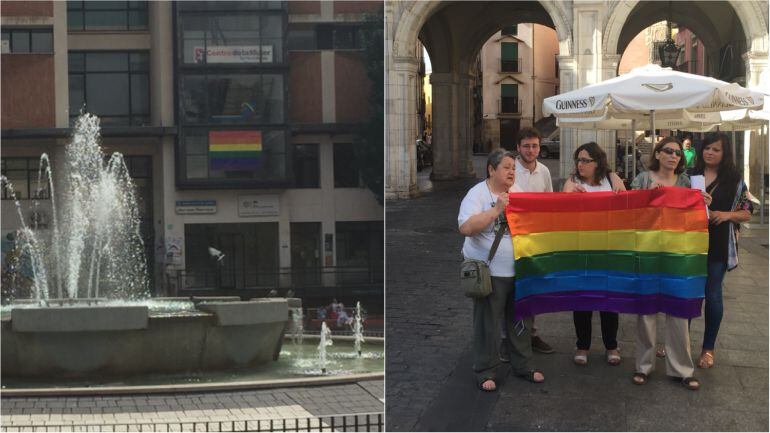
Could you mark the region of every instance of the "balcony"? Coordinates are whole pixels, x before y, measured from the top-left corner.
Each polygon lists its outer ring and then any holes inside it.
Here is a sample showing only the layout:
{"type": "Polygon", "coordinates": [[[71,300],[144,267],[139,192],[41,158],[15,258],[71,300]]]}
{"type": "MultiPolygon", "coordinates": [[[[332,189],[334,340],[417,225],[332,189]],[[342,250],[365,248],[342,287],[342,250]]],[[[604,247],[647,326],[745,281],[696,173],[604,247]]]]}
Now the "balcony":
{"type": "Polygon", "coordinates": [[[522,113],[521,109],[523,106],[521,99],[509,98],[504,97],[498,100],[498,114],[503,115],[521,115],[522,113]]]}
{"type": "Polygon", "coordinates": [[[499,73],[521,73],[522,71],[521,67],[522,63],[521,58],[511,60],[503,59],[498,58],[499,62],[499,73]]]}

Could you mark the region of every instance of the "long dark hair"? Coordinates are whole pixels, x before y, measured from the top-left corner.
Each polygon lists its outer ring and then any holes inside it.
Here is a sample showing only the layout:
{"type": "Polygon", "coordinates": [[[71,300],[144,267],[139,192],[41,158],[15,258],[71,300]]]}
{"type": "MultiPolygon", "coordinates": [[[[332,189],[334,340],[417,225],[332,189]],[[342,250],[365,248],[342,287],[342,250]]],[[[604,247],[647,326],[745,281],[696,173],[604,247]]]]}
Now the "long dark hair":
{"type": "Polygon", "coordinates": [[[717,180],[724,182],[724,184],[732,186],[736,184],[741,177],[741,175],[736,166],[733,154],[733,146],[727,134],[720,132],[713,132],[706,135],[703,140],[701,149],[698,156],[695,167],[695,172],[700,173],[704,172],[705,168],[705,161],[703,157],[703,153],[706,147],[718,141],[722,143],[722,150],[723,154],[722,159],[717,168],[717,180]]]}
{"type": "MultiPolygon", "coordinates": [[[[660,162],[656,157],[655,159],[655,154],[660,152],[663,147],[667,144],[672,143],[676,143],[679,147],[680,151],[684,151],[682,143],[678,139],[669,136],[663,139],[657,144],[655,146],[650,158],[649,171],[656,172],[660,169],[660,162]]],[[[678,164],[674,171],[678,175],[684,172],[686,163],[685,158],[683,153],[682,153],[678,164]]]]}
{"type": "Polygon", "coordinates": [[[573,159],[575,163],[575,168],[573,176],[576,178],[580,178],[577,159],[580,152],[584,150],[597,162],[597,167],[594,174],[593,184],[599,184],[603,178],[607,177],[610,171],[606,154],[599,146],[596,142],[589,142],[580,146],[575,150],[573,159]]]}

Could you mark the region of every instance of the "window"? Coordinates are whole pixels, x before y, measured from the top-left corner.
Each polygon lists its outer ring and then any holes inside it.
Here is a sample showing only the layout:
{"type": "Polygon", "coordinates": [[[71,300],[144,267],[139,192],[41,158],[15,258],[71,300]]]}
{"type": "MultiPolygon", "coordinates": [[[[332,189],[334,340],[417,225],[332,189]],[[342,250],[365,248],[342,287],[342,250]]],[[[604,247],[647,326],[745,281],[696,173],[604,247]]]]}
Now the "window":
{"type": "Polygon", "coordinates": [[[67,1],[67,22],[69,31],[139,31],[148,29],[148,1],[67,1]]]}
{"type": "Polygon", "coordinates": [[[15,53],[53,53],[53,38],[51,29],[2,29],[2,54],[15,53]]]}
{"type": "Polygon", "coordinates": [[[209,16],[193,15],[183,15],[181,26],[183,60],[184,64],[225,64],[229,65],[246,64],[271,64],[283,62],[284,17],[280,15],[270,14],[266,15],[250,14],[223,14],[209,16]]]}
{"type": "Polygon", "coordinates": [[[213,124],[234,123],[267,124],[284,124],[284,88],[283,75],[277,74],[215,74],[199,75],[188,74],[181,78],[182,89],[181,96],[183,122],[193,124],[209,123],[213,124]]]}
{"type": "MultiPolygon", "coordinates": [[[[50,192],[48,183],[45,179],[45,174],[40,179],[40,185],[38,181],[40,170],[40,159],[32,157],[28,158],[21,157],[19,158],[2,158],[1,161],[2,166],[1,171],[2,175],[6,177],[12,186],[16,199],[20,200],[35,199],[50,199],[50,192]]],[[[14,199],[8,188],[2,187],[2,200],[8,200],[14,199]]]]}
{"type": "Polygon", "coordinates": [[[319,148],[319,144],[294,144],[292,157],[293,161],[294,186],[297,188],[320,188],[320,183],[319,148]]]}
{"type": "Polygon", "coordinates": [[[149,70],[149,56],[147,52],[69,52],[69,63],[70,120],[74,121],[83,106],[89,112],[100,116],[102,125],[146,125],[150,123],[149,70]]]}
{"type": "Polygon", "coordinates": [[[361,187],[360,174],[356,161],[354,144],[350,143],[335,143],[333,148],[334,170],[334,184],[335,188],[353,187],[361,187]]]}
{"type": "Polygon", "coordinates": [[[318,25],[306,24],[297,24],[290,27],[288,36],[289,42],[289,50],[295,51],[304,50],[359,50],[363,49],[362,25],[338,24],[322,24],[318,25]]]}
{"type": "Polygon", "coordinates": [[[517,84],[501,84],[501,113],[519,113],[518,86],[517,84]]]}
{"type": "Polygon", "coordinates": [[[357,267],[366,268],[376,273],[380,273],[383,262],[383,221],[361,221],[359,222],[336,222],[335,226],[336,236],[336,267],[357,267]]]}
{"type": "Polygon", "coordinates": [[[184,128],[181,140],[184,163],[183,161],[185,179],[194,181],[214,180],[220,183],[231,181],[249,181],[275,185],[285,183],[287,176],[286,134],[282,129],[266,130],[246,130],[194,128],[184,128]],[[231,149],[226,145],[236,145],[238,149],[231,149]]]}
{"type": "Polygon", "coordinates": [[[502,29],[501,33],[503,34],[501,35],[517,35],[518,26],[519,25],[515,24],[514,25],[508,26],[502,29]]]}
{"type": "Polygon", "coordinates": [[[520,68],[520,64],[518,56],[518,43],[501,42],[501,72],[521,72],[520,68]]]}

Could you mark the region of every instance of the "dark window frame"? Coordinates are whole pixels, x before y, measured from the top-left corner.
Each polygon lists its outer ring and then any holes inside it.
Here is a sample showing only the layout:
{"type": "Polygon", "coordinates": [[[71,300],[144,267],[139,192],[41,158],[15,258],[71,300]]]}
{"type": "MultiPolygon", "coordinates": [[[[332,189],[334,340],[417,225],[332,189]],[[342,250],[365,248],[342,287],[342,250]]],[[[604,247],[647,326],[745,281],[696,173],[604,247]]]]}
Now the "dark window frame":
{"type": "Polygon", "coordinates": [[[355,149],[356,143],[350,142],[335,142],[333,145],[333,160],[334,182],[334,188],[363,188],[364,184],[362,178],[361,171],[355,163],[355,149]],[[343,175],[342,173],[345,172],[344,167],[338,166],[336,161],[345,161],[353,166],[355,173],[356,183],[348,182],[353,178],[353,174],[348,173],[343,175]],[[353,157],[349,158],[337,157],[337,149],[342,146],[350,147],[353,157]]]}
{"type": "Polygon", "coordinates": [[[287,43],[289,51],[306,52],[327,51],[331,50],[336,51],[354,51],[359,52],[364,50],[363,41],[363,33],[364,23],[355,22],[345,23],[328,23],[320,24],[292,23],[287,30],[287,43]],[[303,47],[291,46],[291,31],[301,29],[307,30],[312,29],[313,39],[313,47],[303,47]],[[344,29],[353,29],[353,47],[342,47],[338,38],[338,31],[344,29]],[[324,43],[319,43],[323,35],[324,43]]]}
{"type": "MultiPolygon", "coordinates": [[[[36,191],[40,162],[40,157],[1,157],[2,165],[0,172],[3,176],[7,176],[9,171],[13,171],[17,172],[26,171],[26,181],[24,194],[19,197],[18,185],[14,185],[14,191],[18,200],[50,200],[50,192],[48,183],[41,179],[43,186],[40,190],[40,195],[36,191]],[[22,160],[26,161],[26,168],[8,168],[7,165],[9,160],[21,161],[22,160]],[[35,193],[33,197],[33,184],[35,189],[35,193]]],[[[1,200],[14,200],[10,192],[3,185],[1,200]]],[[[12,184],[13,179],[10,180],[12,184]]]]}
{"type": "Polygon", "coordinates": [[[6,54],[53,54],[53,28],[10,28],[2,28],[2,39],[6,39],[6,35],[9,42],[9,50],[6,54]],[[33,50],[32,35],[35,34],[46,34],[50,35],[50,51],[37,51],[33,50]],[[14,51],[14,45],[13,41],[16,36],[15,36],[26,32],[27,44],[27,51],[14,51]]]}
{"type": "Polygon", "coordinates": [[[320,177],[321,171],[320,166],[321,146],[317,143],[292,143],[292,164],[294,183],[294,188],[305,189],[321,189],[321,184],[320,177]],[[308,181],[303,177],[304,182],[300,182],[300,176],[298,173],[298,168],[301,169],[300,165],[306,161],[315,161],[315,178],[308,181]],[[296,151],[297,146],[315,147],[315,159],[303,157],[307,154],[296,151]]]}
{"type": "MultiPolygon", "coordinates": [[[[75,71],[71,68],[68,68],[68,79],[73,76],[82,77],[84,85],[83,90],[83,100],[88,109],[87,81],[89,73],[95,75],[126,74],[128,78],[128,115],[116,115],[102,116],[98,113],[93,113],[101,117],[111,119],[127,119],[127,123],[120,122],[115,125],[137,126],[151,123],[152,104],[150,86],[150,52],[147,50],[116,50],[114,51],[69,51],[68,56],[68,62],[72,55],[83,55],[83,71],[75,71]],[[88,54],[117,54],[126,54],[126,70],[109,70],[88,71],[88,54]],[[148,84],[146,98],[148,102],[146,113],[134,113],[132,103],[132,76],[142,75],[146,76],[148,84]],[[147,58],[147,68],[132,70],[131,54],[144,54],[147,58]],[[133,123],[135,119],[141,120],[138,124],[133,123]]],[[[70,110],[70,122],[72,123],[79,115],[79,110],[76,111],[70,110]]]]}
{"type": "Polygon", "coordinates": [[[124,7],[119,9],[111,8],[84,8],[84,1],[67,1],[67,9],[68,21],[67,19],[68,32],[100,32],[123,31],[134,31],[141,32],[149,30],[149,1],[135,1],[109,2],[114,4],[123,3],[124,7]],[[86,27],[86,14],[92,12],[125,12],[125,27],[108,28],[90,29],[86,27]],[[137,27],[131,27],[131,12],[144,12],[144,21],[147,23],[143,26],[137,27]],[[82,26],[77,28],[72,26],[73,20],[69,19],[70,14],[76,14],[80,14],[82,26]]]}

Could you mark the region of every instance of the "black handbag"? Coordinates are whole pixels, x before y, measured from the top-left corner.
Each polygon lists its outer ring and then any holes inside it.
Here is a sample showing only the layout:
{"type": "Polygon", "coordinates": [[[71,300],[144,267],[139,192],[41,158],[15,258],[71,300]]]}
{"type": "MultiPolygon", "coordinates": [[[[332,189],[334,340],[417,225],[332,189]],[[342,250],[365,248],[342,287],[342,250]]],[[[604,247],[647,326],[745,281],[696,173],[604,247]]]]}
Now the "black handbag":
{"type": "Polygon", "coordinates": [[[465,259],[460,266],[460,286],[464,292],[465,296],[476,299],[482,299],[488,296],[492,292],[491,276],[489,266],[495,254],[507,226],[507,222],[500,223],[486,262],[474,259],[465,259]]]}

